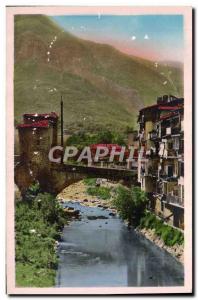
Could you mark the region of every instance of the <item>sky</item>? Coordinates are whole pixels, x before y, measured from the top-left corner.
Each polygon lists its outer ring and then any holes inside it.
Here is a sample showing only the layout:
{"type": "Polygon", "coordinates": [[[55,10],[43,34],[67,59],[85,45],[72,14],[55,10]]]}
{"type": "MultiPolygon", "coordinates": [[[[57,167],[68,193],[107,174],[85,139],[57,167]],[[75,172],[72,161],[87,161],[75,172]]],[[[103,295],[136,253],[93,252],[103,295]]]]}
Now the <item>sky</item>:
{"type": "Polygon", "coordinates": [[[126,54],[133,55],[152,60],[161,61],[172,61],[183,62],[183,15],[133,15],[127,16],[125,15],[121,16],[103,15],[99,14],[97,15],[74,15],[54,16],[51,18],[66,31],[67,31],[78,37],[96,42],[109,44],[113,46],[126,54]]]}

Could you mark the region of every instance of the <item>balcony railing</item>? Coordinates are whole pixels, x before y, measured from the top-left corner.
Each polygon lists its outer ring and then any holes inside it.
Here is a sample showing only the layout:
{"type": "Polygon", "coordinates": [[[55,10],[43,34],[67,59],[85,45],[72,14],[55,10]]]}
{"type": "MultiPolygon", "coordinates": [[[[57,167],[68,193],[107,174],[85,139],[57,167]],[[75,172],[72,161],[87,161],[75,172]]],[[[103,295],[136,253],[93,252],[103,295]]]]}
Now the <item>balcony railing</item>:
{"type": "Polygon", "coordinates": [[[175,134],[179,134],[181,131],[181,127],[175,127],[171,128],[171,134],[174,135],[175,134]]]}
{"type": "Polygon", "coordinates": [[[164,137],[166,136],[180,134],[181,132],[181,128],[180,126],[178,127],[162,127],[161,132],[161,136],[164,137]]]}
{"type": "Polygon", "coordinates": [[[166,194],[166,202],[170,204],[174,204],[179,206],[184,207],[184,199],[181,198],[181,197],[168,194],[167,196],[166,194]]]}
{"type": "Polygon", "coordinates": [[[157,177],[158,175],[158,170],[150,168],[148,168],[148,170],[147,174],[151,176],[157,177]]]}

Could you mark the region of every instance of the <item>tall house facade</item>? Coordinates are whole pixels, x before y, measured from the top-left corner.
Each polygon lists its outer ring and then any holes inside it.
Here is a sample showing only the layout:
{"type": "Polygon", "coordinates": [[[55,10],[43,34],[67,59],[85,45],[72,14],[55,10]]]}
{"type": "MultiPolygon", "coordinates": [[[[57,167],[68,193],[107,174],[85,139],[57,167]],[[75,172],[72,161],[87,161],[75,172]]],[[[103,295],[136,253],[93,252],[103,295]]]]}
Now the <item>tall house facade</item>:
{"type": "Polygon", "coordinates": [[[184,133],[183,129],[184,109],[184,99],[165,95],[162,97],[158,97],[156,105],[146,107],[140,110],[138,119],[139,127],[139,146],[141,150],[138,161],[138,180],[142,189],[148,193],[150,197],[150,208],[155,211],[155,213],[174,226],[184,228],[184,133]]]}

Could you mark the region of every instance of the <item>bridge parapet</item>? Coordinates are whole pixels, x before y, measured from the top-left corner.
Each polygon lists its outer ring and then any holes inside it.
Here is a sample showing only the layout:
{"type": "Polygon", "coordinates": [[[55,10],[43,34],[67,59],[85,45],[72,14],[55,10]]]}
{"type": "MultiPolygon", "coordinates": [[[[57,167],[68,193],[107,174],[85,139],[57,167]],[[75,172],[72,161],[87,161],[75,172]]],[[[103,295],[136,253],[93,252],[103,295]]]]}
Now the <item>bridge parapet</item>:
{"type": "Polygon", "coordinates": [[[62,164],[56,165],[58,164],[52,164],[52,169],[56,170],[59,172],[83,175],[83,177],[95,177],[104,178],[116,181],[117,180],[122,180],[129,183],[133,184],[137,184],[137,171],[127,169],[119,168],[107,168],[95,166],[87,166],[71,164],[62,164]]]}

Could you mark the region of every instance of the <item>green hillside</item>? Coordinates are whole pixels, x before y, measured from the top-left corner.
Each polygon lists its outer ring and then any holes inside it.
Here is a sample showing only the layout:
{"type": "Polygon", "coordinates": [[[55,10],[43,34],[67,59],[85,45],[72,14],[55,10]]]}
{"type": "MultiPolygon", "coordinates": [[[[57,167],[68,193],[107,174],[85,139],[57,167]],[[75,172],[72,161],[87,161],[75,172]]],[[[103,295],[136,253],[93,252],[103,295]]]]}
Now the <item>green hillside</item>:
{"type": "Polygon", "coordinates": [[[153,62],[123,54],[111,46],[83,40],[65,32],[46,16],[38,15],[24,15],[15,17],[15,62],[14,85],[15,109],[15,121],[20,122],[22,113],[45,112],[54,111],[59,112],[60,95],[63,94],[64,106],[64,128],[75,130],[82,127],[86,129],[93,130],[103,127],[121,130],[127,126],[136,124],[138,110],[144,106],[155,102],[157,96],[165,94],[183,95],[183,70],[166,64],[156,66],[153,62]]]}

